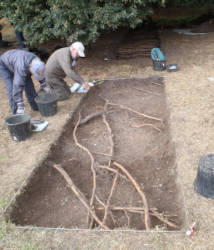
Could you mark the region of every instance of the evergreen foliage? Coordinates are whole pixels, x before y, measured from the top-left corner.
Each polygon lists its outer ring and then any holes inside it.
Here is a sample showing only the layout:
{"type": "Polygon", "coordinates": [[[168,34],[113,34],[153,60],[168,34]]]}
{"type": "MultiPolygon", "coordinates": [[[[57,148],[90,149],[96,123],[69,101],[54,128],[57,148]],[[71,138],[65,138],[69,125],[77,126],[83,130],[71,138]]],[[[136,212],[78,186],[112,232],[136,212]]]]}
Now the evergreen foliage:
{"type": "Polygon", "coordinates": [[[202,4],[205,2],[214,2],[210,0],[194,0],[190,1],[186,0],[135,0],[2,0],[0,3],[0,17],[6,17],[13,24],[14,28],[24,32],[26,40],[30,43],[30,45],[44,42],[53,39],[70,37],[72,41],[79,40],[83,41],[86,44],[93,42],[99,37],[101,33],[112,30],[115,30],[119,27],[128,27],[133,28],[142,23],[146,16],[152,14],[152,7],[166,6],[172,3],[176,6],[180,4],[186,5],[196,3],[202,4]]]}
{"type": "Polygon", "coordinates": [[[86,0],[9,0],[4,0],[0,2],[1,17],[6,17],[13,24],[16,29],[24,31],[27,42],[28,41],[32,44],[45,42],[51,39],[64,38],[71,36],[72,40],[81,40],[86,44],[95,41],[103,31],[114,30],[122,26],[131,27],[133,28],[140,24],[145,16],[151,12],[151,5],[154,3],[162,4],[162,0],[86,0]]]}

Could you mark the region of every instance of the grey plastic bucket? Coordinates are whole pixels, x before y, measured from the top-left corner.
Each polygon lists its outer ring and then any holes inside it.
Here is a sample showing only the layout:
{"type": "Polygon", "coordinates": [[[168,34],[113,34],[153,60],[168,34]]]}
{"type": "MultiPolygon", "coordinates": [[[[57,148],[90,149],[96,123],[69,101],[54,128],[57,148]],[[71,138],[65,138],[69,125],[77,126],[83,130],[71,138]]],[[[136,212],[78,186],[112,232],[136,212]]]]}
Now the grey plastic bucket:
{"type": "Polygon", "coordinates": [[[27,114],[16,114],[18,115],[13,115],[8,117],[5,119],[5,123],[7,126],[11,136],[14,141],[22,141],[26,139],[31,136],[32,133],[30,120],[31,118],[31,116],[27,114]]]}
{"type": "Polygon", "coordinates": [[[43,93],[39,95],[35,98],[35,100],[37,104],[41,115],[45,117],[52,116],[56,114],[57,112],[57,96],[55,94],[49,93],[43,93]]]}

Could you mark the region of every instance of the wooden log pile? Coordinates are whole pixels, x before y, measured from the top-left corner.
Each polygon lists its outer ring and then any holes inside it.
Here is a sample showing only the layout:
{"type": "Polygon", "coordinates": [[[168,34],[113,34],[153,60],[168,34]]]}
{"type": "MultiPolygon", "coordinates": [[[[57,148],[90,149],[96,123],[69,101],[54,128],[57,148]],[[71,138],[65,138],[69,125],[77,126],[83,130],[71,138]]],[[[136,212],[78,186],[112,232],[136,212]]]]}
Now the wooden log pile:
{"type": "Polygon", "coordinates": [[[133,31],[128,33],[122,42],[117,52],[117,58],[120,59],[126,59],[140,57],[150,57],[151,55],[151,50],[156,47],[160,48],[160,40],[157,31],[150,31],[136,30],[138,31],[133,31]]]}

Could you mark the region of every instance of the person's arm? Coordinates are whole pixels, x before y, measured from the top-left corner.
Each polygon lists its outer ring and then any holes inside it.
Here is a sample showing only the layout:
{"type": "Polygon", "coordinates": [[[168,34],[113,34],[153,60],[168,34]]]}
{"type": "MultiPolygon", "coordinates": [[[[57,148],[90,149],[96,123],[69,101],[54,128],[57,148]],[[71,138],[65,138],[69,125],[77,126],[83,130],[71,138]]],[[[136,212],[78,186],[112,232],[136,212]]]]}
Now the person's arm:
{"type": "Polygon", "coordinates": [[[70,78],[76,82],[83,84],[85,83],[84,79],[80,76],[78,72],[73,68],[72,70],[71,68],[71,71],[70,78]]]}
{"type": "Polygon", "coordinates": [[[61,67],[67,76],[69,77],[76,82],[81,83],[79,84],[84,84],[85,82],[84,80],[72,66],[72,57],[71,59],[69,48],[60,59],[59,57],[58,60],[61,67]]]}
{"type": "Polygon", "coordinates": [[[51,91],[50,87],[47,86],[45,77],[41,80],[39,80],[40,86],[40,87],[37,92],[37,94],[41,92],[42,91],[47,92],[45,93],[49,93],[51,91]]]}

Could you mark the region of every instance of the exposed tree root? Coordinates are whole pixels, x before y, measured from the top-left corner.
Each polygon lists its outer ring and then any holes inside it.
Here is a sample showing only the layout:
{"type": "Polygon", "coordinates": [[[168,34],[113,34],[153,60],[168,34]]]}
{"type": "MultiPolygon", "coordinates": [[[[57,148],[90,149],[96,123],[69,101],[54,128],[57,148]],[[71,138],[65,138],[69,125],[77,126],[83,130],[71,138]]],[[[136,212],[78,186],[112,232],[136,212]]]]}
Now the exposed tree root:
{"type": "MultiPolygon", "coordinates": [[[[179,228],[179,226],[170,221],[166,218],[166,214],[165,216],[161,213],[160,213],[154,208],[150,208],[149,211],[150,215],[155,217],[159,219],[161,221],[167,225],[172,228],[177,229],[179,228]]],[[[123,210],[124,211],[128,211],[132,213],[135,213],[144,214],[144,208],[138,207],[125,207],[115,206],[111,206],[110,205],[109,210],[115,211],[119,211],[123,210]]],[[[98,206],[97,210],[103,210],[103,208],[99,207],[98,206]]],[[[169,214],[168,217],[170,216],[169,214]]]]}
{"type": "Polygon", "coordinates": [[[76,186],[73,182],[69,175],[67,174],[65,170],[58,165],[54,164],[53,166],[64,178],[71,189],[75,194],[77,197],[82,203],[91,215],[96,222],[103,228],[107,230],[109,229],[103,222],[99,220],[99,219],[96,215],[94,211],[93,212],[91,208],[88,204],[84,195],[76,186]]]}
{"type": "Polygon", "coordinates": [[[112,155],[106,153],[98,152],[93,152],[91,153],[101,155],[105,156],[112,157],[112,155]]]}
{"type": "Polygon", "coordinates": [[[137,88],[133,88],[139,91],[147,93],[158,96],[162,96],[159,94],[155,93],[151,91],[146,90],[137,88]]]}
{"type": "Polygon", "coordinates": [[[157,82],[152,82],[152,84],[160,86],[163,86],[163,84],[155,83],[157,82]]]}
{"type": "MultiPolygon", "coordinates": [[[[166,218],[171,216],[172,215],[168,215],[167,217],[161,213],[159,213],[155,208],[151,208],[150,207],[149,212],[150,215],[155,217],[167,225],[172,228],[178,229],[179,227],[179,226],[172,222],[168,219],[166,218]]],[[[111,206],[110,205],[109,210],[114,211],[127,211],[131,213],[142,214],[144,214],[144,208],[140,207],[125,207],[111,206]]],[[[103,208],[101,207],[96,207],[97,210],[103,210],[103,208]]]]}
{"type": "Polygon", "coordinates": [[[121,108],[122,109],[124,109],[134,113],[140,116],[141,116],[151,119],[156,120],[162,122],[162,119],[155,117],[147,115],[143,113],[137,111],[131,108],[127,107],[123,105],[118,104],[110,102],[109,102],[110,101],[102,97],[101,98],[108,102],[108,104],[108,105],[117,106],[121,108]]]}
{"type": "Polygon", "coordinates": [[[150,230],[150,223],[149,208],[147,200],[145,195],[141,190],[140,186],[139,185],[131,175],[123,166],[116,162],[113,163],[113,164],[125,173],[128,178],[129,178],[131,182],[134,186],[138,192],[142,199],[144,206],[145,213],[144,214],[144,218],[146,230],[150,230]]]}
{"type": "Polygon", "coordinates": [[[129,229],[130,225],[130,218],[128,214],[127,210],[124,210],[125,215],[127,218],[127,223],[128,221],[127,226],[129,229]]]}
{"type": "MultiPolygon", "coordinates": [[[[109,133],[110,149],[109,155],[113,156],[114,145],[112,131],[108,122],[107,121],[105,113],[101,116],[103,117],[103,121],[106,126],[107,129],[109,133]]],[[[110,158],[108,166],[110,167],[111,163],[111,159],[110,158]]]]}
{"type": "MultiPolygon", "coordinates": [[[[77,122],[74,128],[73,133],[73,137],[76,145],[85,151],[86,151],[89,156],[91,161],[91,165],[90,167],[92,172],[93,180],[93,186],[92,193],[90,201],[90,205],[92,209],[93,206],[94,199],[96,187],[96,173],[94,167],[94,158],[90,151],[85,147],[80,144],[77,139],[76,134],[77,126],[78,128],[81,119],[81,115],[79,112],[79,117],[77,122]]],[[[88,222],[89,224],[89,220],[90,220],[88,215],[88,222]]]]}
{"type": "MultiPolygon", "coordinates": [[[[130,217],[129,213],[138,213],[144,215],[144,222],[146,230],[150,230],[150,216],[154,216],[164,223],[170,227],[178,229],[177,225],[167,219],[163,214],[158,212],[155,208],[149,208],[149,206],[146,197],[139,184],[135,180],[129,172],[123,166],[116,162],[113,162],[113,165],[122,171],[110,167],[112,162],[112,158],[114,154],[114,144],[112,131],[106,117],[108,106],[116,106],[122,109],[127,110],[140,116],[158,121],[163,122],[163,120],[159,118],[141,113],[133,109],[119,104],[113,103],[106,99],[102,97],[101,98],[105,100],[105,104],[103,108],[103,111],[95,112],[87,116],[83,119],[81,119],[81,115],[79,112],[79,118],[74,128],[73,133],[73,137],[76,145],[80,148],[87,152],[90,158],[91,162],[91,168],[93,179],[93,187],[91,196],[90,203],[88,204],[83,194],[79,193],[81,191],[75,193],[82,202],[88,211],[88,215],[87,219],[89,228],[92,228],[93,222],[96,221],[102,228],[109,229],[106,224],[107,218],[111,218],[115,226],[116,224],[116,220],[113,215],[112,211],[119,210],[123,211],[127,219],[128,227],[130,226],[130,217]],[[106,127],[109,134],[110,149],[108,154],[96,152],[93,152],[93,154],[100,154],[109,157],[108,166],[103,166],[98,163],[95,167],[95,160],[91,152],[84,146],[79,143],[77,138],[76,133],[78,126],[85,124],[89,121],[102,115],[102,120],[106,127]],[[131,183],[135,188],[139,194],[143,202],[144,207],[119,207],[111,205],[111,200],[117,183],[118,177],[120,177],[131,183]],[[95,193],[97,184],[96,181],[96,167],[102,168],[114,173],[114,177],[110,191],[107,199],[105,203],[101,201],[95,193]],[[101,204],[102,208],[95,208],[104,210],[103,213],[103,217],[102,222],[96,215],[94,205],[94,199],[96,199],[100,205],[101,204]],[[119,172],[123,171],[124,175],[119,172]],[[82,200],[85,200],[84,204],[82,200]]],[[[55,165],[54,167],[62,174],[74,192],[75,187],[70,177],[65,175],[68,173],[63,173],[64,170],[59,167],[55,165]]],[[[135,127],[138,128],[146,126],[150,126],[159,132],[162,131],[151,123],[146,123],[135,127]]],[[[161,84],[156,83],[152,83],[162,86],[161,84]]],[[[153,92],[145,91],[146,92],[153,94],[153,92]]],[[[136,89],[143,92],[144,90],[136,89]]]]}
{"type": "Polygon", "coordinates": [[[163,214],[160,214],[160,213],[155,210],[157,209],[153,209],[151,210],[152,212],[151,214],[156,217],[161,221],[168,225],[169,226],[173,228],[178,229],[179,227],[175,224],[170,221],[166,218],[165,218],[163,214]]]}
{"type": "Polygon", "coordinates": [[[104,111],[98,111],[100,112],[95,112],[87,116],[83,119],[81,119],[80,123],[79,121],[79,126],[84,124],[93,119],[99,116],[103,115],[104,111]]]}
{"type": "MultiPolygon", "coordinates": [[[[99,165],[99,168],[101,168],[111,171],[109,172],[114,172],[114,173],[118,172],[118,171],[114,169],[107,166],[99,165]]],[[[129,180],[125,177],[127,176],[121,175],[123,174],[118,173],[119,176],[127,181],[129,180]]]]}
{"type": "Polygon", "coordinates": [[[106,221],[108,215],[108,211],[110,204],[111,199],[115,188],[118,177],[118,171],[115,175],[112,186],[110,192],[109,196],[107,200],[104,213],[103,222],[105,225],[106,221]]]}
{"type": "Polygon", "coordinates": [[[140,128],[146,126],[150,126],[154,128],[156,130],[160,132],[161,132],[161,129],[160,129],[152,124],[144,124],[140,125],[134,125],[131,127],[136,128],[140,128]]]}

